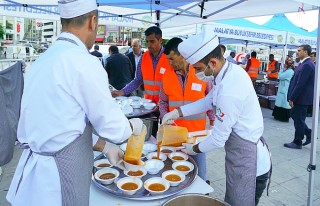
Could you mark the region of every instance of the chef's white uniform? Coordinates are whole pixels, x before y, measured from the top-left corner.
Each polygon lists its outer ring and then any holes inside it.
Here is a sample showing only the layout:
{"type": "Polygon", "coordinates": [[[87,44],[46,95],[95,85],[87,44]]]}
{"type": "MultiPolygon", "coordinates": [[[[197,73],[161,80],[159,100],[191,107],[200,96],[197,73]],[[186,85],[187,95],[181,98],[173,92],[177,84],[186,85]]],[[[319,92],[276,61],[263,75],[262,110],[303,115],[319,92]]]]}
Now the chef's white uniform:
{"type": "Polygon", "coordinates": [[[245,78],[249,78],[245,71],[240,67],[234,64],[231,64],[226,61],[221,70],[215,79],[216,86],[213,89],[206,97],[192,104],[186,105],[180,108],[184,117],[206,111],[214,106],[216,107],[216,116],[215,123],[210,136],[205,141],[200,143],[199,146],[200,151],[207,152],[224,146],[232,130],[233,130],[241,137],[252,142],[258,142],[257,147],[257,176],[264,174],[270,170],[271,163],[269,153],[267,148],[259,139],[262,135],[264,130],[263,123],[263,117],[254,88],[249,84],[253,84],[245,78]],[[227,70],[228,65],[230,68],[227,70]]]}
{"type": "Polygon", "coordinates": [[[26,205],[57,206],[61,205],[61,187],[57,167],[53,157],[40,155],[34,152],[56,152],[72,142],[83,133],[87,123],[90,122],[99,135],[115,143],[119,143],[127,139],[132,132],[128,121],[118,106],[112,99],[108,86],[108,77],[99,60],[90,54],[82,41],[72,34],[63,32],[60,36],[62,40],[58,40],[35,62],[25,75],[25,84],[21,107],[21,114],[18,127],[18,140],[22,143],[29,143],[30,150],[34,151],[25,165],[29,150],[23,152],[7,195],[8,201],[13,205],[26,205]],[[17,187],[23,172],[23,178],[17,191],[17,187]]]}

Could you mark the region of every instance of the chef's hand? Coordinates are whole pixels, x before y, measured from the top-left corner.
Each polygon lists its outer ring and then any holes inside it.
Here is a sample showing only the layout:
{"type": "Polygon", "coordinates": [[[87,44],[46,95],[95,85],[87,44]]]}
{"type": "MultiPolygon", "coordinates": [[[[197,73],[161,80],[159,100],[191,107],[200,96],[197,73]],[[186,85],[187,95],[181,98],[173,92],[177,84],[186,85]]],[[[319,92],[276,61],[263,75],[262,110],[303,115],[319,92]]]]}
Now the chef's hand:
{"type": "Polygon", "coordinates": [[[134,135],[138,136],[139,135],[143,132],[144,129],[146,129],[146,126],[144,125],[142,120],[138,118],[133,118],[129,120],[130,123],[132,128],[133,134],[134,135]]]}
{"type": "Polygon", "coordinates": [[[165,124],[170,125],[174,123],[174,120],[178,119],[180,117],[179,112],[177,109],[174,109],[174,110],[164,115],[163,119],[162,120],[162,124],[165,124]]]}
{"type": "Polygon", "coordinates": [[[182,149],[182,151],[190,155],[196,155],[199,153],[196,153],[193,149],[194,144],[186,143],[181,144],[186,148],[184,149],[182,149]]]}
{"type": "Polygon", "coordinates": [[[112,165],[116,165],[123,160],[123,157],[124,155],[121,149],[116,145],[109,142],[105,142],[105,145],[103,151],[102,151],[108,159],[109,161],[112,165]]]}

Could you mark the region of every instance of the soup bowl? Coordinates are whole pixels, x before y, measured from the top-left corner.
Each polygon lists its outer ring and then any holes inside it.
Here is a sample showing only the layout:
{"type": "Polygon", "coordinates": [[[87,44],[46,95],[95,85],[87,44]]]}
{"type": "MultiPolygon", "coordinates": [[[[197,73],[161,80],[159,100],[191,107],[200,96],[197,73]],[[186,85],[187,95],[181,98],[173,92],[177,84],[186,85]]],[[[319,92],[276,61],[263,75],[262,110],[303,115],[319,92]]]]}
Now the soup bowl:
{"type": "Polygon", "coordinates": [[[131,195],[135,194],[141,187],[142,187],[143,183],[140,178],[129,177],[125,177],[123,178],[122,178],[117,181],[117,185],[118,189],[122,191],[124,193],[122,194],[131,195]]]}
{"type": "Polygon", "coordinates": [[[147,171],[143,166],[140,170],[136,171],[124,171],[124,174],[129,177],[134,177],[141,178],[147,174],[147,171]]]}
{"type": "Polygon", "coordinates": [[[107,185],[111,184],[118,178],[120,174],[118,170],[111,168],[104,168],[99,170],[94,174],[94,178],[99,182],[102,184],[107,185]]]}
{"type": "Polygon", "coordinates": [[[190,172],[194,170],[194,165],[188,161],[176,161],[178,162],[174,162],[172,165],[172,167],[173,169],[183,173],[186,175],[190,172]]]}
{"type": "Polygon", "coordinates": [[[109,161],[108,159],[98,159],[100,160],[96,160],[94,163],[94,167],[98,170],[105,168],[109,168],[113,166],[109,161]]]}
{"type": "Polygon", "coordinates": [[[184,153],[180,152],[173,152],[168,155],[168,156],[173,162],[180,161],[186,161],[188,159],[188,155],[184,153]]]}
{"type": "Polygon", "coordinates": [[[149,190],[150,194],[155,195],[161,194],[168,190],[170,187],[170,183],[164,179],[160,177],[154,177],[150,178],[144,182],[144,187],[148,192],[149,190]]]}
{"type": "Polygon", "coordinates": [[[151,159],[152,160],[148,160],[144,163],[146,163],[145,168],[149,174],[155,174],[159,173],[160,170],[164,168],[164,164],[161,160],[151,159]]]}
{"type": "Polygon", "coordinates": [[[182,182],[185,180],[185,174],[179,171],[173,170],[168,170],[162,173],[162,178],[166,180],[170,183],[170,186],[177,186],[182,182]]]}
{"type": "MultiPolygon", "coordinates": [[[[147,157],[148,160],[155,159],[157,159],[157,152],[152,152],[148,154],[147,157]]],[[[165,161],[167,158],[167,157],[164,153],[160,152],[159,157],[159,158],[161,161],[165,161]]]]}

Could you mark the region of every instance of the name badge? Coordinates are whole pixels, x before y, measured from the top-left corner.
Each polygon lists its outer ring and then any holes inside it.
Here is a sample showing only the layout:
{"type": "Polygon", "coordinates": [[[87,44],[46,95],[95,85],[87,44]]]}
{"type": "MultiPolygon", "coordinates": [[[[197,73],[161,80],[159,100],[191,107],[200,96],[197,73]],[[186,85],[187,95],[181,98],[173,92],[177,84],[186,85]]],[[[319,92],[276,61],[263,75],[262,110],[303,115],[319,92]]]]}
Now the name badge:
{"type": "Polygon", "coordinates": [[[162,67],[160,69],[160,73],[163,74],[165,73],[166,69],[162,67]]]}
{"type": "Polygon", "coordinates": [[[202,85],[197,83],[192,83],[192,85],[191,90],[200,91],[201,91],[202,87],[202,85]]]}

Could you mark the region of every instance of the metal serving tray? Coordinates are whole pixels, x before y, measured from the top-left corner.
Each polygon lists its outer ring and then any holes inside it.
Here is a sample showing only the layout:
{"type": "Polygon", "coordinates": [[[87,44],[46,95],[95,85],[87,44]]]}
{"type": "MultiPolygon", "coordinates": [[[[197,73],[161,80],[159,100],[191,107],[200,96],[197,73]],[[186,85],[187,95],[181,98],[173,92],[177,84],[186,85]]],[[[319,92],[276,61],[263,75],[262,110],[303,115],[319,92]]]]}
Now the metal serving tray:
{"type": "MultiPolygon", "coordinates": [[[[194,164],[194,170],[187,175],[185,180],[177,186],[173,187],[171,185],[168,190],[161,194],[157,195],[152,195],[146,190],[143,187],[139,190],[133,195],[127,195],[123,194],[121,190],[118,189],[115,183],[113,183],[109,185],[104,185],[96,181],[94,177],[94,173],[97,171],[94,167],[93,171],[92,180],[95,186],[96,186],[103,191],[114,195],[121,198],[137,200],[153,200],[165,198],[176,194],[182,191],[190,186],[194,181],[197,176],[198,170],[197,164],[193,158],[189,156],[188,161],[194,164]]],[[[148,174],[140,179],[144,182],[148,179],[152,177],[160,177],[163,172],[168,170],[172,170],[172,162],[168,157],[166,161],[164,161],[165,165],[163,169],[157,174],[153,175],[148,174]]],[[[123,172],[123,171],[116,167],[112,167],[120,172],[120,174],[119,178],[126,177],[126,176],[123,172]]],[[[95,160],[97,160],[105,158],[106,157],[102,154],[95,158],[95,160]]]]}
{"type": "Polygon", "coordinates": [[[145,109],[142,105],[141,107],[137,109],[133,109],[133,111],[134,112],[130,113],[124,115],[128,118],[140,117],[145,115],[150,114],[158,110],[158,108],[156,105],[153,109],[149,110],[145,109]]]}

